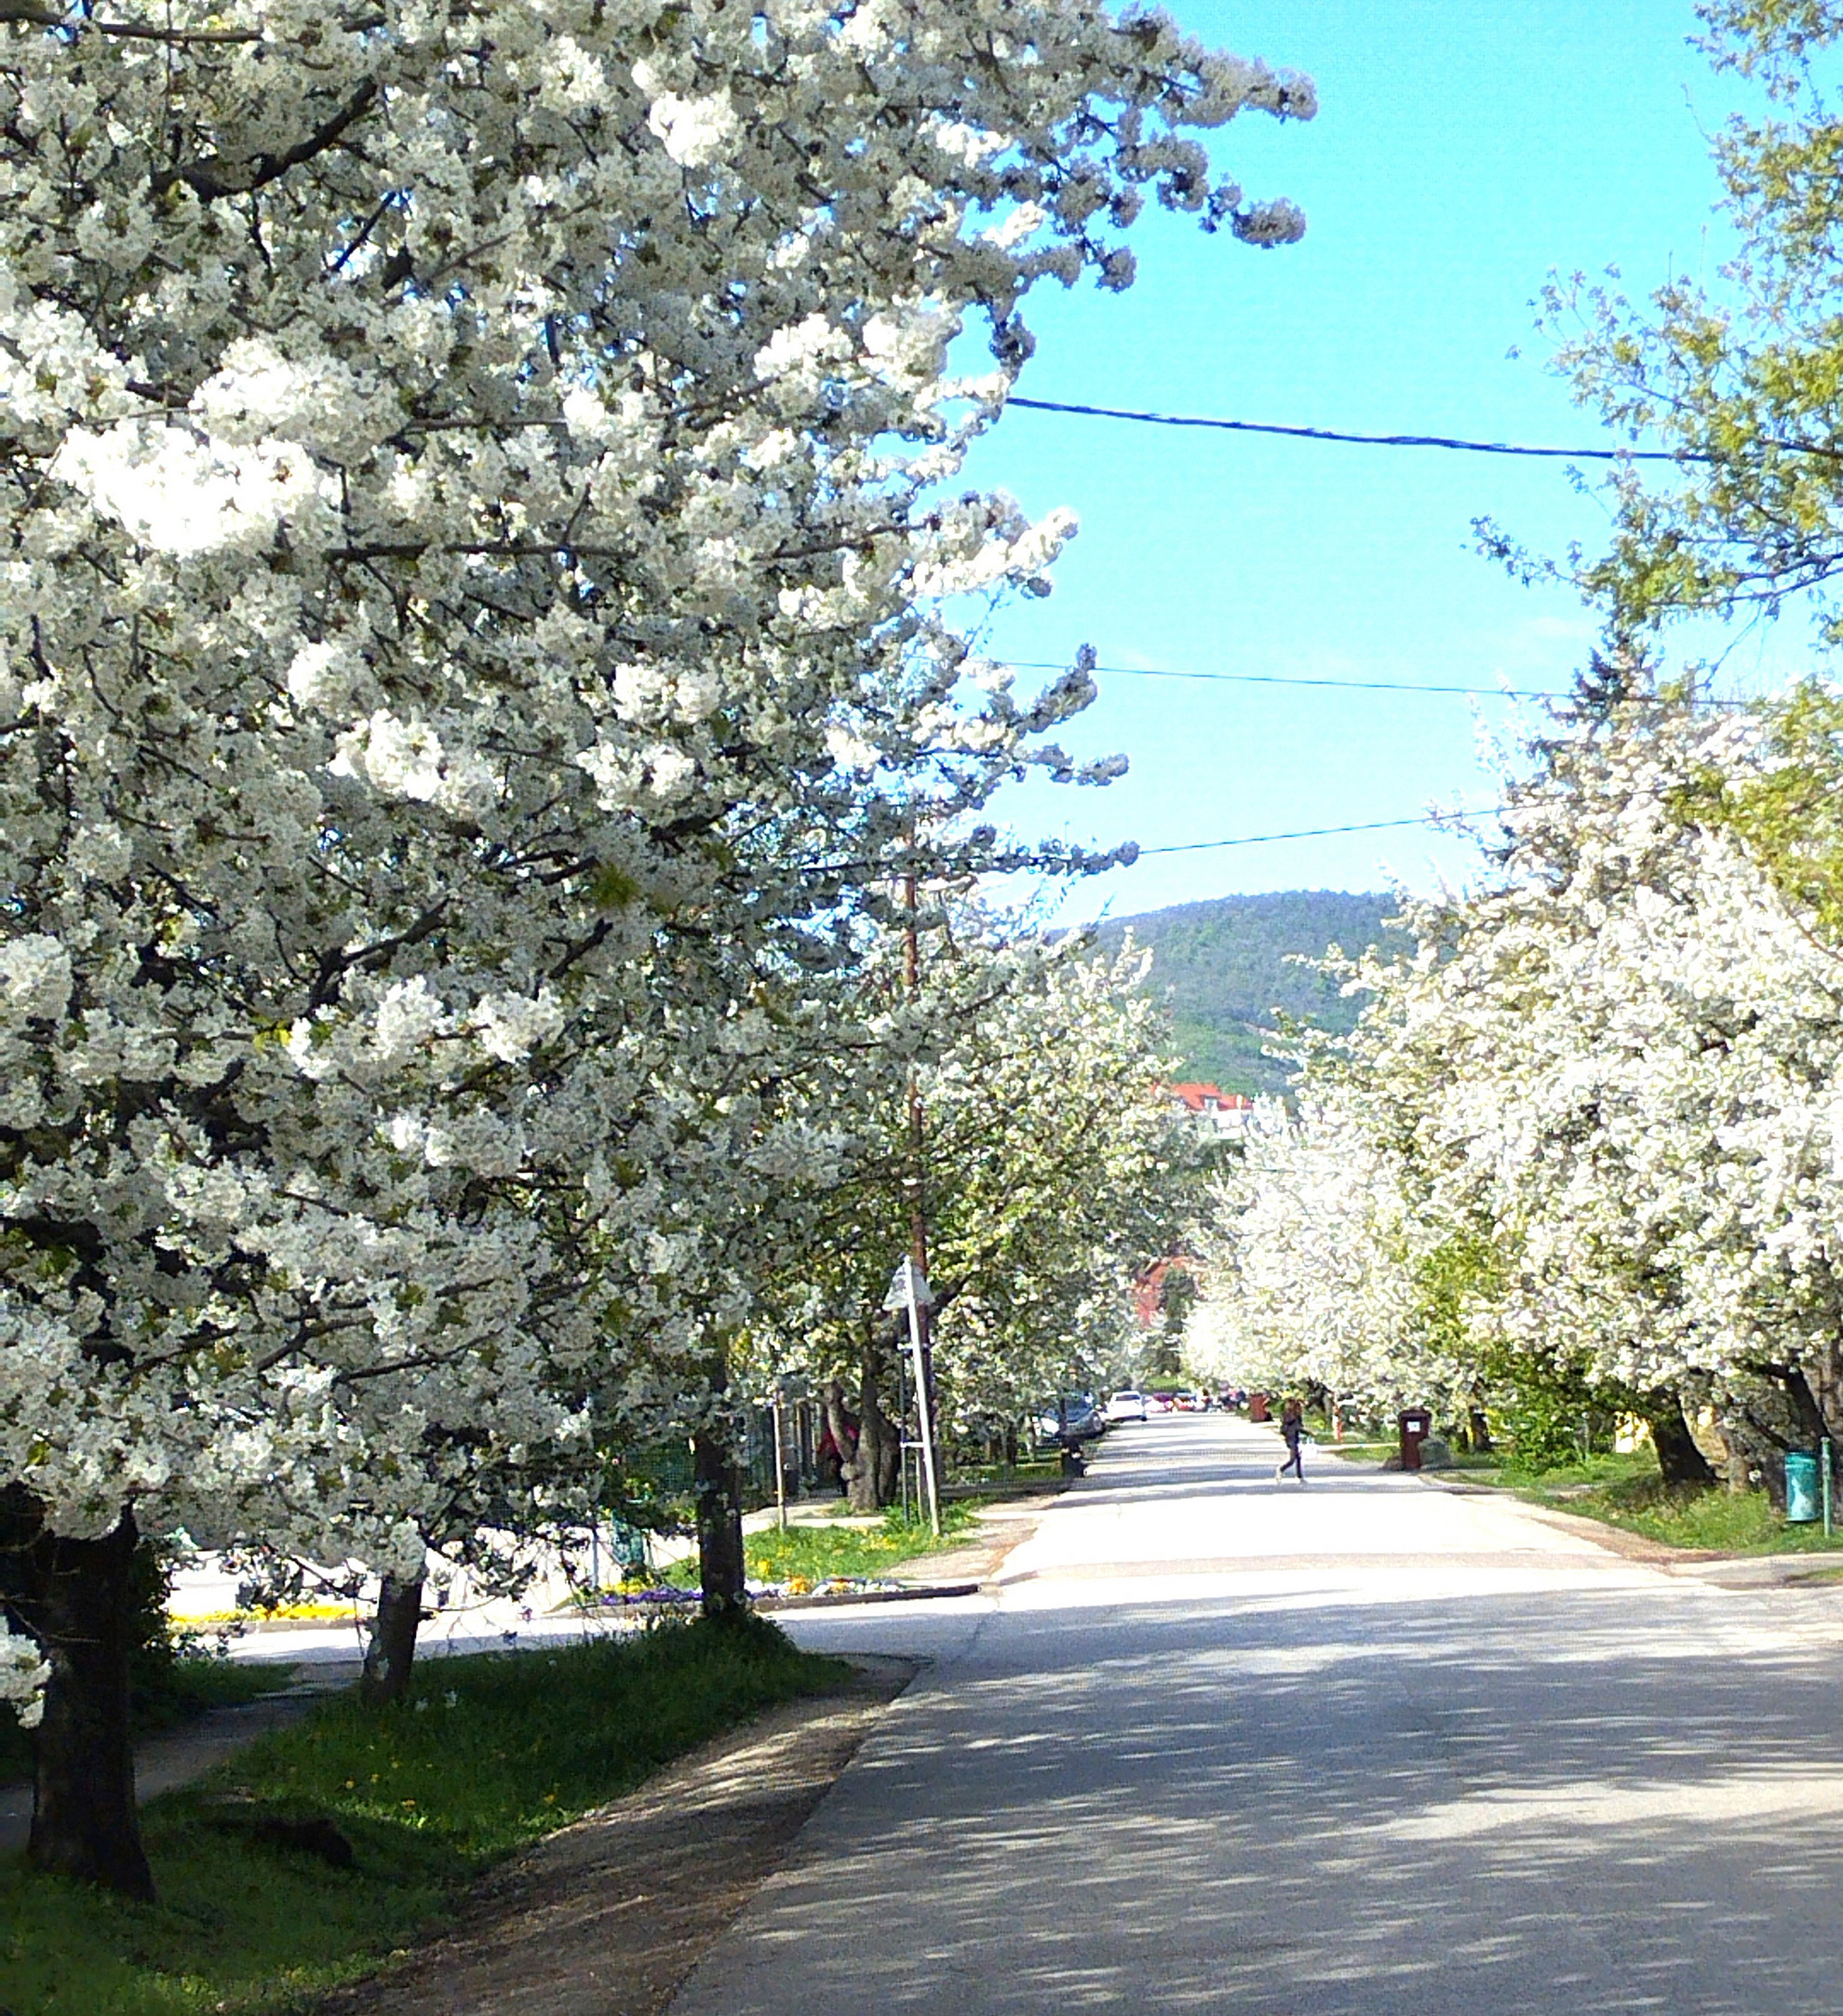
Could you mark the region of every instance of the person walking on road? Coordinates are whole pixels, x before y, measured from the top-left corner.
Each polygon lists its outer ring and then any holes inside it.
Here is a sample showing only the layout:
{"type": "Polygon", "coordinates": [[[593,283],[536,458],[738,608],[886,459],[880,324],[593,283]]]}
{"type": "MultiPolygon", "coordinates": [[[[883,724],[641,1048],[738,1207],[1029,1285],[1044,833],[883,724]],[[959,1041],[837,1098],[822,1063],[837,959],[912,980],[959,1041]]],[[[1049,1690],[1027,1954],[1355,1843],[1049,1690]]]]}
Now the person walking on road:
{"type": "Polygon", "coordinates": [[[1295,1473],[1300,1485],[1304,1484],[1301,1453],[1303,1431],[1302,1403],[1295,1396],[1287,1399],[1284,1404],[1281,1421],[1281,1430],[1289,1455],[1275,1471],[1275,1482],[1280,1481],[1290,1468],[1295,1473]]]}

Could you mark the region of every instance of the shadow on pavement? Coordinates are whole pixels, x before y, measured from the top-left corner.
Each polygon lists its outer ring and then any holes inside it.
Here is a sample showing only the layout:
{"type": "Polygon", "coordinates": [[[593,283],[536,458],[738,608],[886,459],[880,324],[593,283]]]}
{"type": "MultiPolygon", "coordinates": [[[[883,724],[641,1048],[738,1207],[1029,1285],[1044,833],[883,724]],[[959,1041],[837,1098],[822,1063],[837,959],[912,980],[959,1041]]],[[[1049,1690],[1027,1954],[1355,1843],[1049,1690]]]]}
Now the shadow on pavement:
{"type": "Polygon", "coordinates": [[[1199,2010],[1291,2012],[1717,2011],[1735,2016],[1829,2016],[1843,1958],[1843,1725],[1834,1598],[1807,1595],[1738,1608],[1711,1593],[1656,1582],[1383,1600],[1352,1570],[1348,1585],[1300,1590],[1289,1600],[1231,1596],[997,1616],[956,1667],[912,1691],[824,1808],[789,1868],[674,2005],[681,2016],[782,2016],[856,2003],[904,2011],[1199,2010]]]}

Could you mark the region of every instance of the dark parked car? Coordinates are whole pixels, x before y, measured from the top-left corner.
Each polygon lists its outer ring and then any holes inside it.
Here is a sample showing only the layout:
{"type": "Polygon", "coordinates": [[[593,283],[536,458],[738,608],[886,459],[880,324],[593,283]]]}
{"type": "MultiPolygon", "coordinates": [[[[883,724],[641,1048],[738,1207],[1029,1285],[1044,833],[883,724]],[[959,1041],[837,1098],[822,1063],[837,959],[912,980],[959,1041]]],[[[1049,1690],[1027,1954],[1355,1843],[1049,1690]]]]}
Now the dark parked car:
{"type": "Polygon", "coordinates": [[[1093,1393],[1078,1393],[1063,1396],[1060,1412],[1056,1404],[1052,1403],[1040,1412],[1036,1423],[1038,1434],[1043,1441],[1054,1442],[1067,1438],[1081,1441],[1096,1439],[1105,1432],[1107,1423],[1093,1393]]]}

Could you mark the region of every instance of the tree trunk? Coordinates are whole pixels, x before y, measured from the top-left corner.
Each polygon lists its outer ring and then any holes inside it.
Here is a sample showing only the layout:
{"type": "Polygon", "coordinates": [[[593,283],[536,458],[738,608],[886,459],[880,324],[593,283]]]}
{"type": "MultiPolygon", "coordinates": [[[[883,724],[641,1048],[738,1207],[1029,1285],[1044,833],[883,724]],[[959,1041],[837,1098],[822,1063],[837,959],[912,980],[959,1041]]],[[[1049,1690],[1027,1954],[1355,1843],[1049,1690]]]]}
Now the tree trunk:
{"type": "Polygon", "coordinates": [[[854,1456],[845,1472],[850,1503],[854,1512],[868,1513],[886,1508],[896,1497],[900,1480],[900,1433],[883,1410],[879,1390],[880,1352],[874,1340],[866,1342],[862,1352],[858,1441],[854,1456]]]}
{"type": "Polygon", "coordinates": [[[135,1633],[132,1570],[138,1537],[132,1514],[126,1512],[113,1532],[99,1539],[71,1539],[48,1532],[36,1501],[18,1489],[6,1493],[4,1570],[7,1606],[39,1645],[51,1668],[41,1724],[34,1734],[34,1801],[27,1860],[38,1871],[99,1885],[139,1900],[153,1901],[155,1890],[139,1828],[129,1718],[129,1656],[135,1633]]]}
{"type": "Polygon", "coordinates": [[[1797,1366],[1767,1365],[1759,1367],[1760,1384],[1742,1398],[1736,1421],[1772,1508],[1782,1514],[1786,1508],[1785,1457],[1791,1449],[1814,1451],[1825,1424],[1803,1373],[1797,1366]]]}
{"type": "MultiPolygon", "coordinates": [[[[883,1416],[883,1431],[878,1449],[878,1502],[881,1510],[896,1503],[901,1491],[902,1436],[901,1424],[883,1416]]],[[[943,1459],[936,1428],[935,1448],[935,1457],[937,1484],[942,1476],[943,1459]]]]}
{"type": "Polygon", "coordinates": [[[741,1477],[726,1440],[709,1428],[698,1429],[692,1437],[702,1611],[707,1618],[737,1615],[747,1608],[746,1567],[741,1503],[741,1477]]]}
{"type": "Polygon", "coordinates": [[[1748,1452],[1741,1437],[1725,1426],[1722,1431],[1726,1453],[1724,1472],[1727,1487],[1730,1494],[1742,1495],[1751,1488],[1751,1462],[1748,1452]]]}
{"type": "Polygon", "coordinates": [[[1473,1453],[1491,1453],[1493,1445],[1487,1417],[1482,1409],[1474,1405],[1468,1408],[1467,1415],[1468,1446],[1473,1453]]]}
{"type": "Polygon", "coordinates": [[[849,1505],[854,1512],[868,1514],[880,1510],[878,1446],[875,1425],[868,1419],[861,1421],[858,1447],[843,1472],[849,1505]]]}
{"type": "Polygon", "coordinates": [[[379,1707],[403,1700],[408,1693],[421,1619],[424,1584],[423,1577],[407,1582],[388,1574],[383,1578],[359,1687],[359,1698],[366,1706],[379,1707]]]}
{"type": "Polygon", "coordinates": [[[1646,1415],[1663,1483],[1670,1487],[1702,1489],[1712,1488],[1718,1479],[1694,1439],[1678,1395],[1672,1391],[1648,1396],[1646,1415]]]}
{"type": "Polygon", "coordinates": [[[848,1494],[851,1471],[855,1456],[857,1425],[845,1409],[842,1385],[836,1378],[827,1384],[824,1398],[824,1418],[837,1464],[835,1472],[828,1468],[826,1481],[848,1494]]]}

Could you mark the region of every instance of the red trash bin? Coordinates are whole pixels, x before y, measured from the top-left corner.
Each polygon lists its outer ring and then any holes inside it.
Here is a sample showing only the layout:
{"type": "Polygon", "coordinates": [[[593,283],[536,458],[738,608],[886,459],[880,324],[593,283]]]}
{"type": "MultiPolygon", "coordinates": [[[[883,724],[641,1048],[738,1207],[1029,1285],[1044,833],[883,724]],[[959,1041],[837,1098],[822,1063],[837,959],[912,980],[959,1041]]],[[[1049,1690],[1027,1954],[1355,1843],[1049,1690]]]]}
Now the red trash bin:
{"type": "Polygon", "coordinates": [[[1421,1467],[1421,1445],[1432,1432],[1432,1414],[1424,1408],[1408,1408],[1398,1413],[1398,1426],[1401,1466],[1404,1471],[1419,1471],[1421,1467]]]}
{"type": "Polygon", "coordinates": [[[1248,1397],[1248,1418],[1251,1422],[1261,1423],[1270,1421],[1268,1396],[1263,1392],[1253,1392],[1248,1397]]]}

